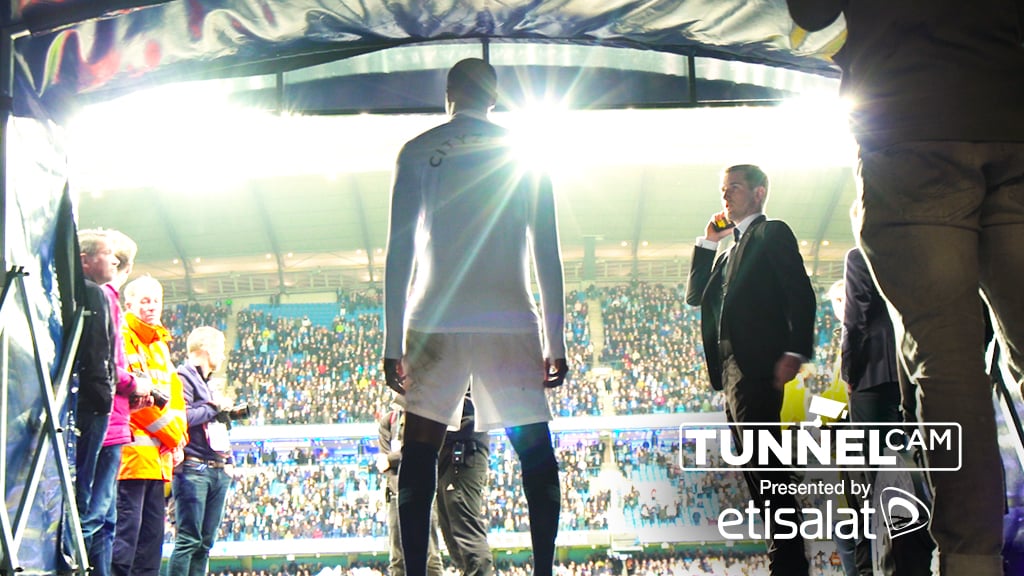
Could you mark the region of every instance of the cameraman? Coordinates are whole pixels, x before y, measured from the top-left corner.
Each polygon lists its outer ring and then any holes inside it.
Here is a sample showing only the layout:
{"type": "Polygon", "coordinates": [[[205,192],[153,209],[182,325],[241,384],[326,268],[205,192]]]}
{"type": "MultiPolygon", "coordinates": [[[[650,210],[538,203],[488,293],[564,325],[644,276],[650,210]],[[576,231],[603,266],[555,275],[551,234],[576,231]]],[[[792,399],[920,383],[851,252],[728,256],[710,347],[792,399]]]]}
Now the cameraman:
{"type": "Polygon", "coordinates": [[[491,576],[494,572],[492,555],[487,540],[487,525],[482,515],[484,487],[487,483],[490,453],[487,432],[474,432],[475,408],[468,392],[464,400],[462,417],[458,431],[448,431],[438,459],[437,514],[442,534],[453,562],[464,576],[491,576]]]}
{"type": "Polygon", "coordinates": [[[206,574],[209,553],[213,545],[222,517],[226,499],[232,480],[226,469],[231,457],[227,428],[224,422],[233,410],[222,409],[214,399],[208,382],[212,374],[221,368],[225,360],[225,338],[223,332],[208,326],[201,326],[191,332],[187,339],[188,361],[178,368],[178,375],[183,384],[189,435],[189,441],[184,450],[184,459],[174,471],[172,487],[175,504],[177,534],[173,551],[168,564],[168,576],[201,576],[206,574]]]}

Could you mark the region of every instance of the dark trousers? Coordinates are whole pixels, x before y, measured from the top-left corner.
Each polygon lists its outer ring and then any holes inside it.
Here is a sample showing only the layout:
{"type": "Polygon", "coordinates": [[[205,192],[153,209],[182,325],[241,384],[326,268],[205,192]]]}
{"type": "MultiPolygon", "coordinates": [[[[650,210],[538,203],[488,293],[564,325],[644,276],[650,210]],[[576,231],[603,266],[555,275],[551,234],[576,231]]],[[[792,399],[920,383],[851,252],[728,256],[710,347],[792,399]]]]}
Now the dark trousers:
{"type": "MultiPolygon", "coordinates": [[[[727,367],[724,381],[727,404],[727,415],[730,422],[740,423],[749,422],[779,422],[784,392],[774,389],[772,381],[749,379],[739,376],[738,381],[731,377],[727,367]]],[[[770,574],[781,576],[808,575],[809,566],[803,538],[798,533],[791,538],[767,538],[770,574]]],[[[775,484],[788,484],[796,481],[791,472],[785,471],[744,470],[743,474],[753,501],[759,509],[764,510],[766,501],[770,501],[771,513],[782,508],[791,508],[798,511],[802,508],[793,495],[761,494],[761,480],[768,480],[775,484]]],[[[772,525],[779,526],[775,519],[786,519],[799,525],[802,520],[800,513],[782,514],[772,518],[772,525]]],[[[741,427],[733,427],[734,435],[738,446],[747,449],[739,440],[741,427]]],[[[778,426],[765,428],[777,434],[780,430],[778,426]]],[[[756,441],[752,453],[759,453],[756,441]]],[[[780,463],[774,462],[772,467],[778,467],[780,463]]],[[[739,369],[734,367],[737,374],[739,369]]]]}
{"type": "Polygon", "coordinates": [[[437,509],[440,528],[453,562],[464,576],[490,576],[493,572],[493,558],[487,540],[487,526],[481,512],[483,505],[483,490],[487,483],[489,451],[486,447],[476,446],[476,450],[467,455],[463,464],[453,464],[451,447],[446,444],[440,453],[438,466],[437,509]]]}
{"type": "Polygon", "coordinates": [[[860,242],[882,295],[898,313],[893,319],[901,359],[917,389],[917,418],[922,422],[959,422],[962,432],[961,454],[928,453],[930,467],[960,467],[959,471],[929,472],[933,498],[930,532],[936,544],[942,575],[1001,576],[1005,490],[990,377],[986,373],[984,350],[986,338],[984,312],[978,292],[981,287],[996,319],[995,332],[1006,347],[1011,366],[1024,371],[1024,299],[1020,298],[1024,269],[1024,174],[1024,142],[995,142],[920,141],[899,143],[879,150],[861,150],[860,242]]]}
{"type": "Polygon", "coordinates": [[[158,576],[160,567],[164,534],[165,511],[164,482],[160,480],[121,479],[118,483],[117,506],[117,520],[113,550],[112,575],[117,576],[158,576]]]}
{"type": "Polygon", "coordinates": [[[176,536],[174,548],[168,564],[168,576],[204,576],[207,572],[208,557],[215,540],[222,518],[226,500],[232,479],[223,467],[212,467],[204,463],[186,459],[175,469],[172,482],[176,517],[176,536]]]}
{"type": "MultiPolygon", "coordinates": [[[[879,573],[888,576],[929,576],[931,572],[931,560],[934,543],[926,532],[921,531],[892,539],[883,534],[878,534],[874,544],[876,548],[874,556],[878,557],[879,573]]],[[[870,423],[875,422],[898,423],[904,421],[900,412],[901,392],[901,382],[890,382],[867,388],[853,390],[850,394],[850,414],[852,423],[870,423]]],[[[862,537],[856,544],[858,574],[873,575],[872,541],[862,537]]],[[[873,495],[882,489],[875,481],[877,474],[873,472],[854,472],[850,475],[858,482],[871,482],[873,495]]],[[[863,504],[858,501],[850,504],[858,508],[863,504]]]]}
{"type": "MultiPolygon", "coordinates": [[[[898,381],[869,387],[853,389],[849,395],[850,423],[866,423],[881,422],[896,423],[901,421],[900,408],[901,393],[898,381]]],[[[847,545],[853,549],[853,555],[856,568],[853,573],[863,576],[871,576],[873,572],[872,540],[862,537],[847,545]]],[[[849,487],[851,482],[874,484],[875,474],[867,471],[842,471],[841,478],[847,486],[846,497],[851,508],[859,509],[863,506],[862,498],[853,495],[849,487]]],[[[925,569],[931,564],[929,559],[924,562],[925,569]]],[[[875,546],[880,543],[876,539],[875,546]]],[[[865,533],[862,526],[861,534],[865,533]]],[[[837,547],[842,543],[837,542],[837,547]]]]}

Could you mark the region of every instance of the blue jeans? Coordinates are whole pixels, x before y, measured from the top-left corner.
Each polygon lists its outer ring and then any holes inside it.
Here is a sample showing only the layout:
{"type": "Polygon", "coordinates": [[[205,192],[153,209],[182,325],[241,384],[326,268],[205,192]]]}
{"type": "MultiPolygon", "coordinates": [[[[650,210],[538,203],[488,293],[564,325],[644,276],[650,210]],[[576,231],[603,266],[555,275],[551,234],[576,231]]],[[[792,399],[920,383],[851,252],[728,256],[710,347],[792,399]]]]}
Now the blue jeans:
{"type": "Polygon", "coordinates": [[[1024,298],[1020,298],[1024,267],[1024,143],[908,142],[861,154],[861,217],[860,242],[881,292],[894,310],[893,318],[902,361],[917,392],[917,418],[923,422],[959,422],[962,426],[962,461],[945,455],[932,457],[931,467],[963,467],[957,472],[930,472],[934,500],[930,532],[936,544],[941,575],[1001,576],[1002,522],[1005,496],[992,393],[984,359],[985,325],[979,288],[993,311],[996,334],[1005,346],[1011,366],[1024,370],[1024,298]]]}
{"type": "Polygon", "coordinates": [[[122,445],[102,446],[97,462],[89,513],[82,520],[83,532],[85,536],[89,562],[93,569],[92,576],[111,576],[112,551],[116,524],[117,478],[120,466],[122,445]]]}
{"type": "Polygon", "coordinates": [[[87,527],[84,519],[91,515],[92,503],[96,487],[95,476],[99,473],[97,465],[98,459],[106,433],[109,421],[109,414],[103,414],[85,410],[78,412],[75,425],[77,432],[75,456],[75,487],[78,512],[82,523],[83,536],[88,540],[98,527],[94,525],[87,527]]]}
{"type": "Polygon", "coordinates": [[[202,576],[206,574],[209,553],[214,543],[223,513],[226,499],[232,480],[223,467],[211,467],[203,463],[187,459],[173,472],[172,487],[175,502],[177,535],[168,566],[168,576],[202,576]]]}

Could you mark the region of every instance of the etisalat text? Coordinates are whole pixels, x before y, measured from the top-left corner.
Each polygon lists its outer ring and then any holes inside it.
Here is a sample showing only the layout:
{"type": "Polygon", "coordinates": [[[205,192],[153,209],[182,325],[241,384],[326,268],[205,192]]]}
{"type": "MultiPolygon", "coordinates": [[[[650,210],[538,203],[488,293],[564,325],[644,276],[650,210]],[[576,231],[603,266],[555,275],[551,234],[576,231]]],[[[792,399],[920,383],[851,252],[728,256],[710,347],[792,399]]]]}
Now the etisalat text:
{"type": "MultiPolygon", "coordinates": [[[[849,494],[859,494],[864,502],[860,508],[837,506],[833,499],[825,500],[823,509],[811,508],[773,507],[770,498],[765,499],[763,507],[758,507],[754,501],[749,501],[745,509],[727,508],[719,513],[717,525],[720,533],[724,538],[731,540],[764,539],[791,539],[799,535],[806,539],[831,539],[836,536],[842,539],[877,538],[876,534],[872,532],[873,516],[877,511],[871,505],[869,496],[871,485],[854,483],[849,484],[849,494]],[[803,519],[797,523],[797,511],[803,519]],[[760,527],[756,521],[759,516],[762,520],[760,527]]],[[[846,485],[820,482],[815,484],[777,483],[762,479],[760,489],[762,495],[777,494],[819,494],[840,495],[845,493],[846,485]]]]}

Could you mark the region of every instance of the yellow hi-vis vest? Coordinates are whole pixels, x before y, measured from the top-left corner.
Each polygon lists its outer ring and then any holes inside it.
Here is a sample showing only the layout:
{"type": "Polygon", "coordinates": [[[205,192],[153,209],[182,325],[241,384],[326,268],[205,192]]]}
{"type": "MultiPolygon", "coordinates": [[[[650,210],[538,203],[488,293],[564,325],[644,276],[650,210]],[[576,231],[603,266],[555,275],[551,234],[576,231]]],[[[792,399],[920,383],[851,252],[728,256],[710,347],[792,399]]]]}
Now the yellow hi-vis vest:
{"type": "Polygon", "coordinates": [[[162,408],[151,406],[131,412],[130,423],[132,442],[123,446],[121,463],[118,479],[141,479],[170,481],[173,468],[172,451],[187,442],[187,424],[182,384],[171,361],[167,342],[171,337],[165,328],[145,323],[129,311],[125,316],[125,323],[122,330],[129,371],[144,373],[151,378],[153,387],[163,390],[169,397],[168,403],[162,408]]]}

